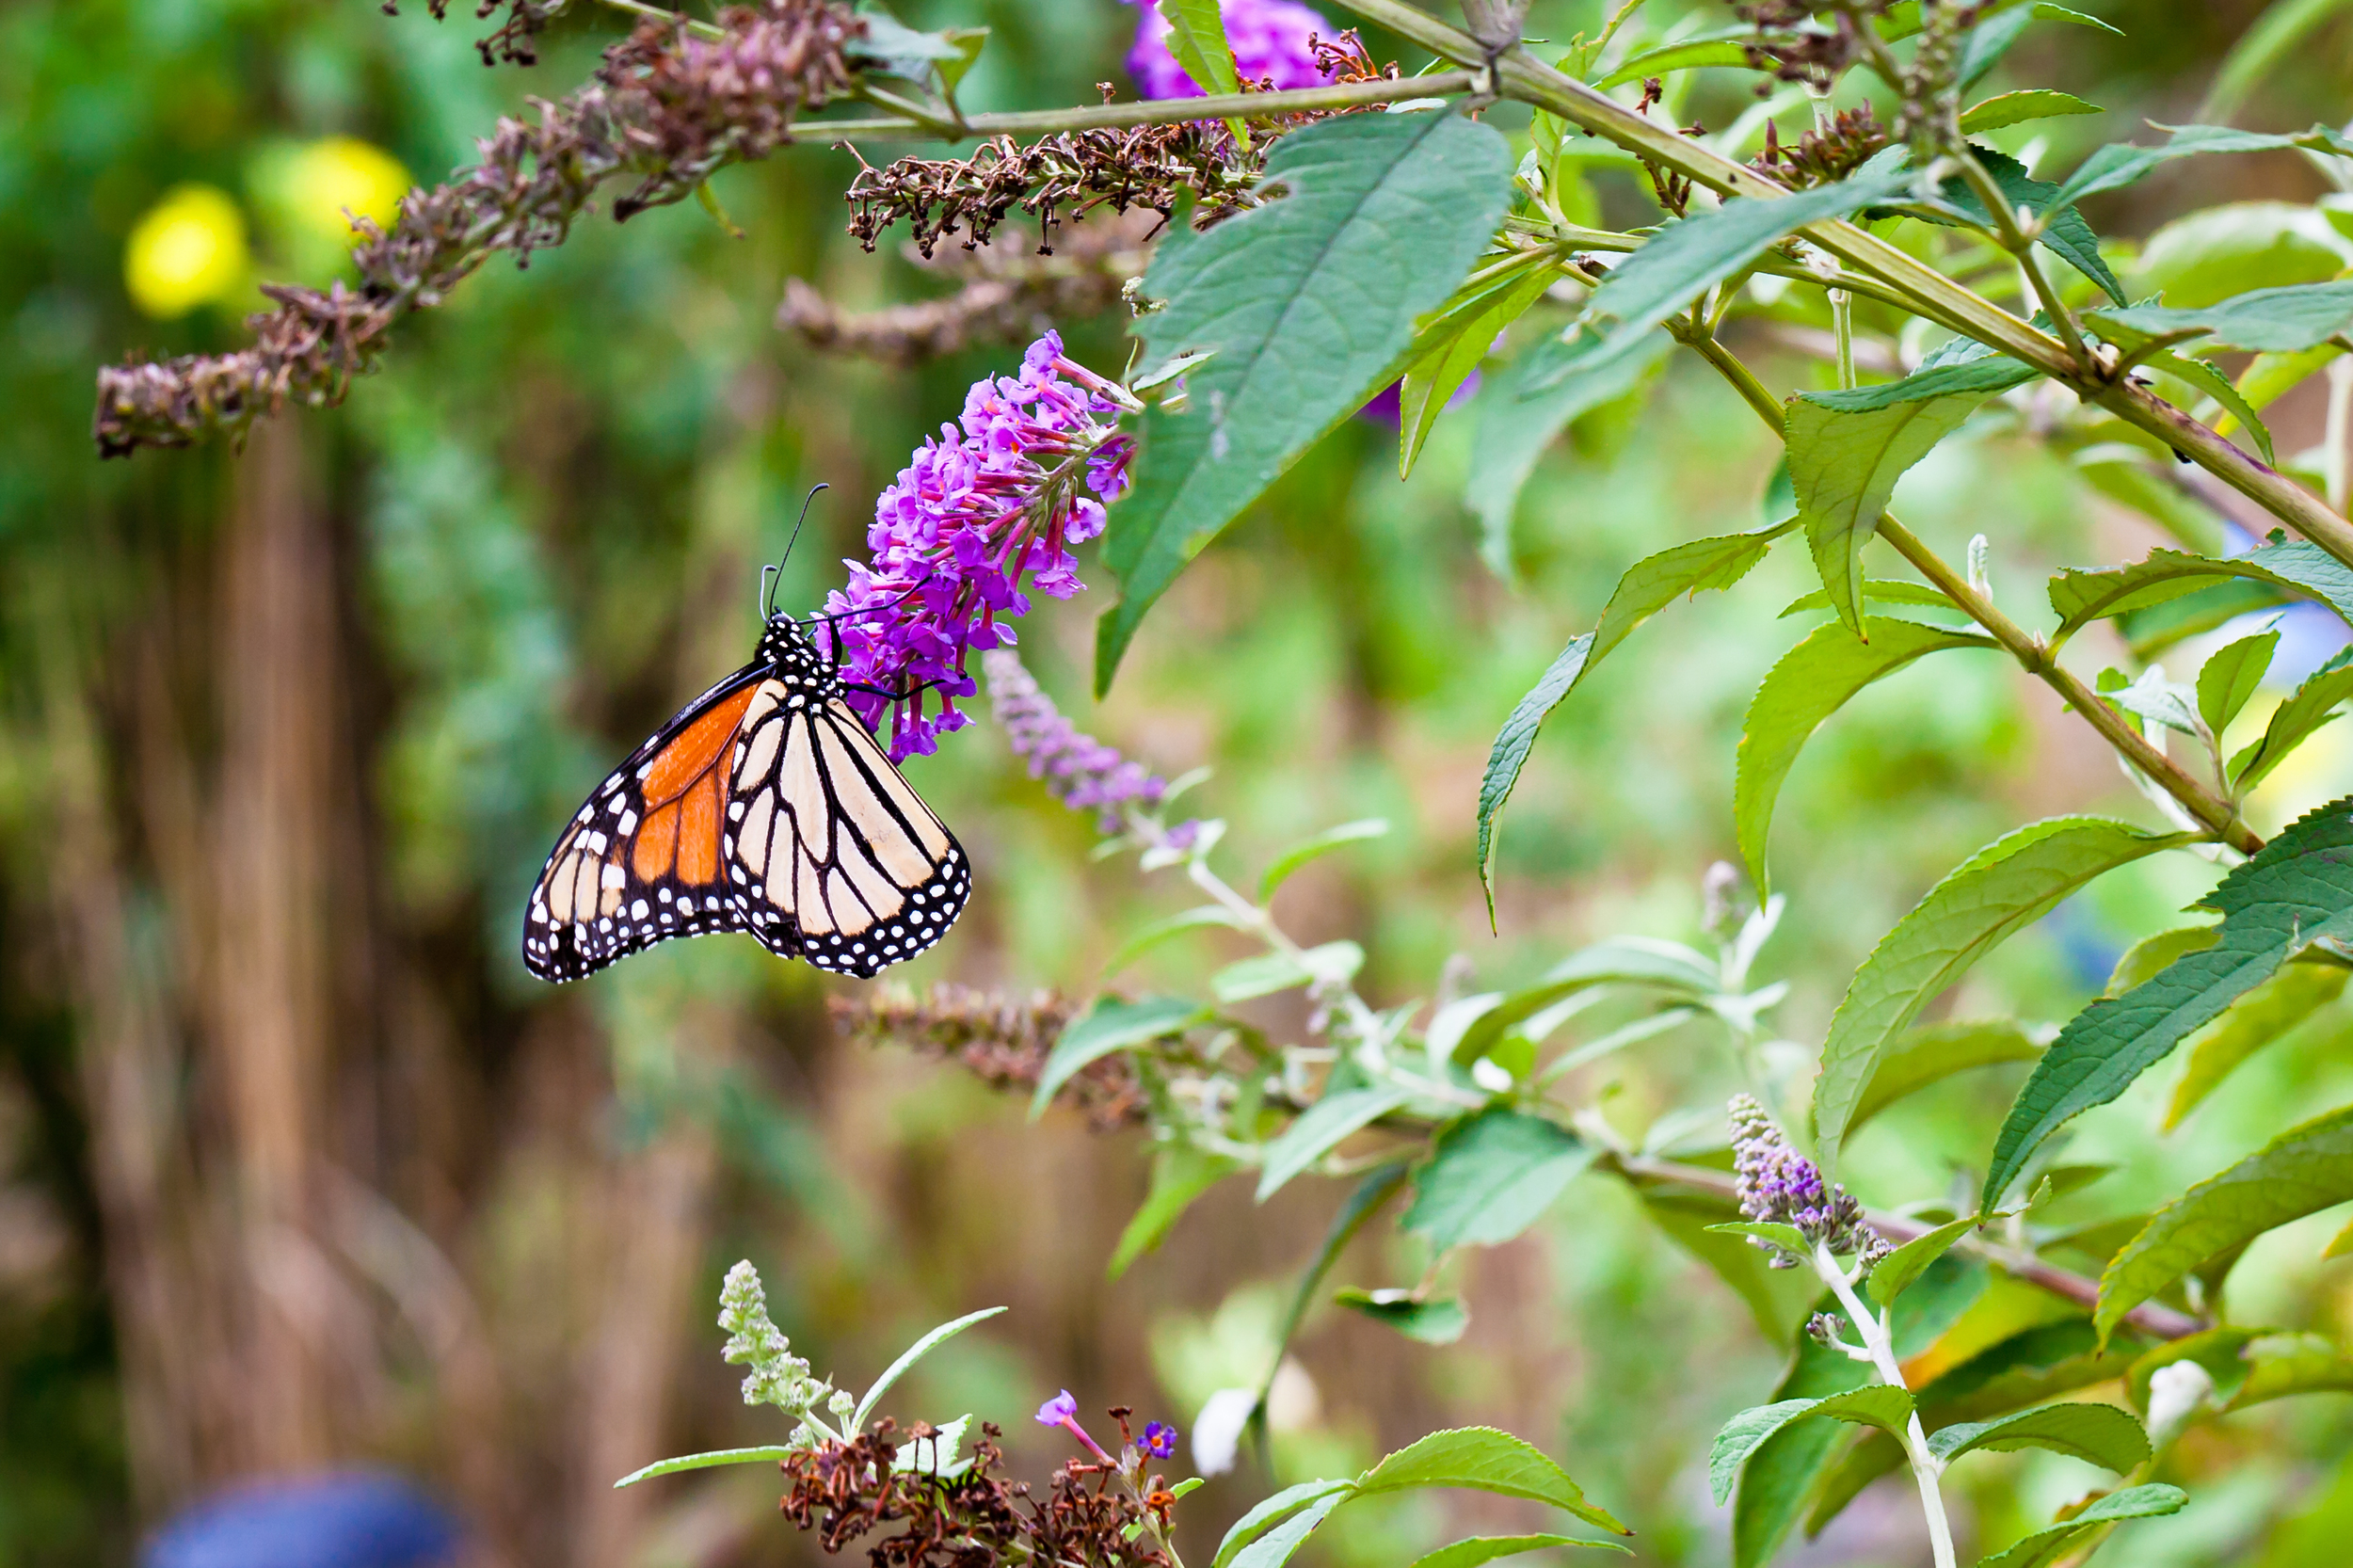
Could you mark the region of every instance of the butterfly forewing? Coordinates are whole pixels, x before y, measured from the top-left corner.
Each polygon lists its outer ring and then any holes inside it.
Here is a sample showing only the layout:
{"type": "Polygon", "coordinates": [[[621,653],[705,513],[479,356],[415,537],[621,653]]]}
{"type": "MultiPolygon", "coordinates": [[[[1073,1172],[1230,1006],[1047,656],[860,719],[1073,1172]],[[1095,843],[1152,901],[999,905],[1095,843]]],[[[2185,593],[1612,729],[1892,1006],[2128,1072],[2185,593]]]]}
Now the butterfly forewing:
{"type": "Polygon", "coordinates": [[[928,948],[944,936],[969,895],[968,866],[956,840],[907,785],[849,709],[814,686],[782,677],[761,683],[745,711],[733,773],[725,850],[733,883],[747,895],[748,928],[771,950],[837,971],[867,978],[928,948]]]}
{"type": "Polygon", "coordinates": [[[741,670],[694,701],[602,783],[562,832],[533,892],[525,921],[524,959],[531,973],[552,981],[573,981],[668,936],[752,929],[741,889],[731,885],[721,847],[728,773],[747,712],[760,688],[764,665],[741,670]]]}

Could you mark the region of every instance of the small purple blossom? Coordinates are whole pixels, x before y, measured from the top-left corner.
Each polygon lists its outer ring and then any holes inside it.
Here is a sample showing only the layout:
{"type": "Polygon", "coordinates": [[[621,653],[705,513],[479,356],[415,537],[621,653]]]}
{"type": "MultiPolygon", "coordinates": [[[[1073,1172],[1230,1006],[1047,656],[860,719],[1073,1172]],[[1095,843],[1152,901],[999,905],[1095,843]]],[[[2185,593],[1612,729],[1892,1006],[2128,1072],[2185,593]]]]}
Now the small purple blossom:
{"type": "Polygon", "coordinates": [[[1154,1458],[1164,1460],[1174,1456],[1178,1441],[1177,1429],[1170,1424],[1155,1420],[1147,1423],[1140,1445],[1144,1452],[1154,1458]]]}
{"type": "Polygon", "coordinates": [[[1068,1390],[1064,1389],[1040,1406],[1035,1417],[1039,1424],[1049,1426],[1062,1426],[1076,1420],[1077,1401],[1068,1390]]]}
{"type": "MultiPolygon", "coordinates": [[[[1755,1098],[1744,1094],[1734,1096],[1727,1107],[1732,1128],[1738,1199],[1743,1216],[1751,1222],[1790,1224],[1815,1243],[1828,1243],[1833,1253],[1861,1253],[1875,1256],[1887,1245],[1865,1221],[1861,1207],[1843,1188],[1825,1184],[1818,1168],[1793,1149],[1755,1098]]],[[[1791,1269],[1803,1261],[1759,1239],[1751,1239],[1773,1254],[1771,1267],[1791,1269]]]]}
{"type": "Polygon", "coordinates": [[[1064,600],[1083,588],[1070,547],[1103,532],[1106,504],[1124,491],[1135,443],[1118,433],[1112,385],[1064,357],[1060,334],[1048,331],[1027,349],[1018,376],[984,378],[970,389],[960,421],[928,440],[879,498],[868,537],[872,562],[849,562],[850,584],[827,597],[826,614],[842,618],[817,631],[829,652],[838,633],[843,680],[878,691],[851,690],[845,700],[872,729],[892,716],[891,759],[936,750],[936,738],[969,722],[954,702],[977,690],[966,668],[967,653],[1011,646],[1015,636],[1002,621],[1028,612],[1030,589],[1064,600]],[[924,712],[925,689],[940,692],[939,712],[924,712]]]}
{"type": "MultiPolygon", "coordinates": [[[[1321,86],[1327,78],[1309,43],[1316,36],[1332,37],[1330,24],[1317,12],[1292,0],[1222,0],[1223,23],[1240,78],[1253,84],[1267,82],[1277,90],[1321,86]]],[[[1158,99],[1203,96],[1203,89],[1190,78],[1168,49],[1166,39],[1171,25],[1149,0],[1136,0],[1142,5],[1137,35],[1126,64],[1146,97],[1158,99]]]]}
{"type": "Polygon", "coordinates": [[[1026,761],[1031,776],[1044,780],[1053,796],[1073,809],[1096,809],[1104,832],[1117,830],[1121,808],[1130,803],[1156,804],[1167,789],[1166,782],[1112,746],[1079,731],[1041,689],[1015,653],[1000,648],[983,654],[982,665],[988,681],[992,712],[1005,730],[1013,751],[1026,761]]]}

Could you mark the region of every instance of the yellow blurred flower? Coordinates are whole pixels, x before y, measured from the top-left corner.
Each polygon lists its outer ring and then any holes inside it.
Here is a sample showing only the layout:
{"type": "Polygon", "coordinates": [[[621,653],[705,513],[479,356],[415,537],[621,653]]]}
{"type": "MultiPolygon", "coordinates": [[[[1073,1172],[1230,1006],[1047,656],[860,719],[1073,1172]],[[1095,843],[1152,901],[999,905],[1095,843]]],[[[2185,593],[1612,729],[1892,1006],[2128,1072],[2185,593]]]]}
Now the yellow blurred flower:
{"type": "Polygon", "coordinates": [[[141,217],[129,235],[124,257],[125,284],[132,300],[142,312],[159,320],[178,317],[200,306],[227,299],[243,286],[250,270],[245,218],[228,193],[209,184],[186,184],[172,189],[141,217]]]}
{"type": "Polygon", "coordinates": [[[313,254],[348,251],[356,237],[345,211],[389,226],[412,181],[402,164],[383,150],[352,136],[329,136],[307,143],[275,149],[257,162],[251,184],[273,221],[291,244],[313,254]]]}

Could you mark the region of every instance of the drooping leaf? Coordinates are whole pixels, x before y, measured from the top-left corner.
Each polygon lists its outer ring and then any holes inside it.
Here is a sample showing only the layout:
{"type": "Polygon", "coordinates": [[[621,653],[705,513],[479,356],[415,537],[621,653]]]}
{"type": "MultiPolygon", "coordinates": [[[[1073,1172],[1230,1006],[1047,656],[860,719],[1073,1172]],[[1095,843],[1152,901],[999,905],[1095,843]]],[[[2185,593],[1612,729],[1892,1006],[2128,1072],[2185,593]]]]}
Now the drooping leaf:
{"type": "Polygon", "coordinates": [[[2060,900],[2107,872],[2178,841],[2184,836],[2155,834],[2109,818],[2056,818],[2019,828],[1977,852],[1937,884],[1881,941],[1856,973],[1828,1029],[1814,1093],[1814,1113],[1819,1163],[1833,1172],[1847,1129],[1880,1070],[1882,1057],[1922,1007],[1943,993],[1993,947],[2049,912],[2060,900]]]}
{"type": "Polygon", "coordinates": [[[2203,308],[2177,308],[2151,305],[2086,312],[2106,340],[2133,347],[2148,344],[2165,344],[2206,337],[2220,347],[2270,352],[2290,352],[2315,347],[2353,326],[2353,279],[2258,289],[2203,308]]]}
{"type": "Polygon", "coordinates": [[[1351,1490],[1337,1490],[1316,1496],[1274,1523],[1225,1560],[1228,1568],[1281,1568],[1332,1512],[1354,1495],[1351,1490]]]}
{"type": "Polygon", "coordinates": [[[1966,136],[2038,120],[2105,112],[2100,107],[2072,94],[2053,89],[2026,89],[1999,94],[1973,104],[1961,116],[1960,128],[1966,136]]]}
{"type": "Polygon", "coordinates": [[[2073,1402],[2045,1405],[1991,1420],[1948,1425],[1929,1435],[1930,1453],[1945,1461],[1974,1450],[2011,1451],[2035,1447],[2068,1454],[2124,1474],[2148,1459],[2151,1446],[2138,1421],[2129,1413],[2114,1405],[2089,1402],[2073,1402]]]}
{"type": "Polygon", "coordinates": [[[2226,1171],[2192,1187],[2184,1196],[2159,1210],[2104,1270],[2095,1320],[2105,1335],[2128,1312],[2205,1261],[2283,1224],[2353,1198],[2353,1108],[2344,1108],[2299,1125],[2226,1171]]]}
{"type": "Polygon", "coordinates": [[[1744,40],[1754,38],[1753,28],[1734,26],[1644,49],[1630,56],[1593,86],[1603,90],[1653,76],[1662,76],[1680,70],[1746,67],[1748,59],[1744,40]]]}
{"type": "Polygon", "coordinates": [[[1150,998],[1131,1002],[1107,997],[1098,1000],[1089,1011],[1064,1027],[1042,1070],[1031,1108],[1032,1120],[1043,1114],[1056,1094],[1076,1074],[1105,1056],[1176,1034],[1208,1016],[1208,1010],[1187,999],[1150,998]]]}
{"type": "Polygon", "coordinates": [[[2031,1062],[2038,1058],[2056,1030],[2045,1025],[2032,1031],[2009,1019],[1941,1023],[1910,1030],[1882,1048],[1879,1064],[1849,1115],[1845,1130],[1848,1137],[1895,1102],[1958,1073],[1986,1066],[2031,1062]]]}
{"type": "Polygon", "coordinates": [[[2126,1488],[2099,1498],[2071,1519],[2030,1535],[2009,1547],[1980,1560],[1977,1568],[2049,1568],[2071,1551],[2076,1542],[2090,1531],[2121,1521],[2170,1514],[2179,1512],[2187,1502],[2187,1495],[2179,1488],[2162,1483],[2126,1488]]]}
{"type": "Polygon", "coordinates": [[[942,1324],[926,1333],[899,1356],[874,1382],[858,1400],[847,1430],[861,1432],[881,1397],[910,1368],[938,1345],[976,1324],[1008,1311],[1007,1307],[1000,1306],[977,1311],[942,1324]]]}
{"type": "Polygon", "coordinates": [[[764,1446],[705,1452],[664,1460],[645,1466],[615,1481],[615,1489],[623,1488],[649,1479],[703,1468],[743,1464],[776,1464],[797,1451],[789,1446],[764,1446]]]}
{"type": "Polygon", "coordinates": [[[1865,686],[1928,654],[1952,648],[1993,647],[1986,636],[1876,616],[1864,621],[1867,641],[1838,622],[1823,625],[1784,656],[1768,675],[1748,710],[1737,755],[1734,810],[1739,844],[1755,886],[1761,890],[1769,886],[1764,865],[1767,839],[1780,785],[1812,731],[1865,686]]]}
{"type": "Polygon", "coordinates": [[[1543,724],[1589,670],[1657,612],[1679,598],[1708,588],[1728,589],[1762,560],[1773,541],[1794,527],[1793,520],[1752,532],[1699,539],[1661,551],[1636,563],[1620,579],[1594,632],[1575,636],[1508,717],[1492,747],[1480,791],[1478,851],[1480,872],[1493,921],[1493,872],[1497,821],[1516,784],[1543,724]]]}
{"type": "Polygon", "coordinates": [[[1907,1241],[1872,1267],[1867,1287],[1870,1298],[1883,1307],[1892,1305],[1903,1291],[1977,1224],[1975,1216],[1963,1216],[1907,1241]]]}
{"type": "Polygon", "coordinates": [[[1385,836],[1390,829],[1386,819],[1371,818],[1341,824],[1315,835],[1280,854],[1265,872],[1260,881],[1259,899],[1263,904],[1289,875],[1317,857],[1350,844],[1385,836]]]}
{"type": "Polygon", "coordinates": [[[2233,787],[2244,792],[2256,786],[2318,728],[2332,721],[2340,705],[2353,696],[2353,648],[2331,656],[2301,682],[2288,699],[2272,712],[2263,736],[2233,758],[2231,767],[2233,787]]]}
{"type": "Polygon", "coordinates": [[[2042,1141],[2075,1114],[2114,1098],[2190,1032],[2205,1025],[2307,945],[2353,934],[2353,800],[2342,800],[2310,812],[2267,843],[2198,904],[2223,915],[2215,946],[2179,957],[2157,975],[2120,998],[2098,1000],[2069,1023],[2037,1064],[1997,1135],[1981,1207],[1992,1209],[2042,1141]]]}
{"type": "Polygon", "coordinates": [[[1771,1436],[1795,1421],[1824,1417],[1901,1432],[1914,1407],[1909,1391],[1891,1384],[1875,1384],[1818,1399],[1793,1399],[1739,1412],[1720,1431],[1710,1453],[1709,1473],[1712,1492],[1720,1507],[1731,1496],[1735,1483],[1748,1459],[1771,1436]]]}
{"type": "Polygon", "coordinates": [[[1256,1412],[1262,1418],[1271,1390],[1289,1344],[1320,1293],[1322,1282],[1351,1240],[1404,1184],[1410,1167],[1402,1159],[1367,1171],[1332,1218],[1317,1256],[1304,1272],[1276,1335],[1274,1352],[1257,1392],[1256,1412]]]}
{"type": "Polygon", "coordinates": [[[1625,1553],[1629,1549],[1614,1542],[1587,1540],[1548,1534],[1538,1534],[1506,1537],[1470,1537],[1450,1544],[1417,1559],[1409,1568],[1478,1568],[1500,1559],[1556,1546],[1597,1547],[1625,1553]]]}
{"type": "Polygon", "coordinates": [[[1265,1147],[1262,1174],[1255,1197],[1261,1203],[1346,1139],[1405,1103],[1411,1096],[1407,1091],[1393,1087],[1362,1087],[1326,1094],[1265,1147]]]}
{"type": "Polygon", "coordinates": [[[1673,344],[1665,331],[1654,331],[1639,350],[1602,356],[1599,337],[1586,331],[1568,344],[1550,334],[1487,376],[1474,401],[1475,433],[1465,504],[1480,520],[1481,558],[1506,583],[1516,581],[1511,533],[1519,498],[1542,454],[1575,420],[1631,393],[1654,373],[1673,344]]]}
{"type": "MultiPolygon", "coordinates": [[[[1931,585],[1897,579],[1866,578],[1862,584],[1863,602],[1893,603],[1957,611],[1951,600],[1942,592],[1931,585]]],[[[1778,619],[1803,613],[1833,610],[1828,588],[1815,590],[1794,600],[1780,613],[1778,619]]]]}
{"type": "Polygon", "coordinates": [[[1604,1511],[1587,1501],[1581,1489],[1555,1461],[1524,1439],[1493,1428],[1474,1427],[1438,1431],[1385,1457],[1357,1480],[1357,1496],[1367,1496],[1419,1488],[1460,1488],[1532,1500],[1563,1510],[1597,1527],[1621,1534],[1633,1533],[1604,1511]]]}
{"type": "Polygon", "coordinates": [[[1789,470],[1801,507],[1801,521],[1831,602],[1849,629],[1860,629],[1863,573],[1861,557],[1901,474],[1964,422],[1983,398],[1975,392],[1916,401],[1897,401],[1859,409],[1823,402],[1822,397],[1795,399],[1788,405],[1785,427],[1789,470]]]}
{"type": "MultiPolygon", "coordinates": [[[[2089,278],[2119,306],[2128,303],[2128,296],[2100,254],[2097,236],[2069,200],[2054,200],[2059,187],[2032,178],[2019,161],[1992,148],[1972,144],[1972,151],[2013,212],[2025,207],[2043,215],[2038,243],[2089,278]]],[[[1975,189],[1957,174],[1945,182],[1940,193],[1944,202],[1981,227],[1991,227],[1991,216],[1975,189]]]]}
{"type": "Polygon", "coordinates": [[[2049,600],[2062,621],[2057,636],[2063,639],[2092,620],[2123,614],[2174,600],[2218,581],[2235,578],[2258,581],[2327,604],[2353,623],[2353,572],[2311,543],[2275,537],[2275,541],[2242,557],[2215,558],[2158,549],[2142,562],[2093,571],[2064,570],[2050,579],[2049,600]]]}
{"type": "Polygon", "coordinates": [[[1190,413],[1175,416],[1157,404],[1148,415],[1134,489],[1112,516],[1103,556],[1121,583],[1122,600],[1098,622],[1096,691],[1104,692],[1142,616],[1190,560],[1307,448],[1394,374],[1413,341],[1415,319],[1442,302],[1485,247],[1511,195],[1511,157],[1500,133],[1455,114],[1340,116],[1283,136],[1269,154],[1263,189],[1287,192],[1201,234],[1176,220],[1157,252],[1143,289],[1165,307],[1141,319],[1145,374],[1186,352],[1215,351],[1188,375],[1190,413]]]}
{"type": "Polygon", "coordinates": [[[1497,338],[1533,304],[1559,277],[1553,267],[1533,266],[1508,286],[1474,302],[1476,308],[1445,316],[1416,342],[1415,356],[1402,376],[1400,396],[1400,477],[1409,475],[1430,432],[1464,384],[1485,359],[1497,338]]]}
{"type": "Polygon", "coordinates": [[[1459,1297],[1418,1298],[1410,1290],[1346,1288],[1335,1293],[1335,1304],[1346,1306],[1417,1342],[1435,1346],[1458,1342],[1467,1326],[1469,1315],[1459,1297]]]}
{"type": "Polygon", "coordinates": [[[1570,954],[1531,985],[1505,995],[1465,1023],[1449,1053],[1454,1063],[1467,1067],[1495,1048],[1508,1031],[1574,994],[1602,985],[1638,986],[1695,997],[1713,995],[1721,982],[1716,967],[1688,945],[1653,938],[1624,936],[1606,939],[1570,954]]]}
{"type": "Polygon", "coordinates": [[[2247,993],[2192,1043],[2188,1064],[2169,1106],[2164,1128],[2169,1130],[2178,1126],[2230,1073],[2263,1047],[2278,1039],[2344,994],[2348,970],[2336,964],[2289,963],[2266,982],[2247,993]]]}
{"type": "MultiPolygon", "coordinates": [[[[1154,0],[1156,8],[1169,25],[1162,39],[1169,53],[1191,80],[1206,94],[1229,95],[1241,90],[1231,50],[1225,31],[1220,0],[1154,0]]],[[[1246,149],[1251,143],[1244,122],[1237,119],[1225,121],[1239,144],[1246,149]]]]}
{"type": "MultiPolygon", "coordinates": [[[[1763,1568],[1804,1512],[1815,1487],[1833,1464],[1846,1434],[1838,1425],[1826,1421],[1800,1421],[1785,1426],[1752,1451],[1740,1471],[1733,1504],[1733,1568],[1763,1568]]],[[[1810,1401],[1867,1385],[1872,1375],[1865,1368],[1806,1335],[1797,1336],[1791,1367],[1775,1392],[1776,1402],[1810,1401]]],[[[1837,1311],[1835,1299],[1824,1291],[1817,1302],[1821,1310],[1837,1311]]]]}
{"type": "Polygon", "coordinates": [[[2248,429],[2265,463],[2276,463],[2276,455],[2269,428],[2251,403],[2240,393],[2235,384],[2205,360],[2163,351],[2143,355],[2141,364],[2173,376],[2214,399],[2217,405],[2248,429]]]}
{"type": "Polygon", "coordinates": [[[1164,1144],[1155,1155],[1151,1181],[1145,1199],[1125,1227],[1108,1265],[1108,1277],[1117,1280],[1139,1256],[1156,1250],[1184,1212],[1217,1182],[1241,1167],[1232,1159],[1184,1144],[1164,1144]]]}
{"type": "Polygon", "coordinates": [[[1496,1245],[1520,1235],[1593,1160],[1596,1150],[1551,1120],[1499,1106],[1477,1113],[1450,1127],[1435,1141],[1430,1160],[1416,1173],[1414,1200],[1401,1221],[1402,1228],[1426,1237],[1439,1252],[1462,1245],[1496,1245]]]}
{"type": "Polygon", "coordinates": [[[1843,217],[1885,200],[1911,184],[1911,176],[1902,168],[1903,149],[1889,149],[1843,180],[1783,197],[1730,200],[1719,207],[1670,223],[1609,272],[1588,303],[1588,317],[1605,325],[1601,354],[1633,352],[1648,332],[1707,289],[1728,280],[1797,230],[1812,223],[1843,217]]]}
{"type": "Polygon", "coordinates": [[[2190,154],[2249,152],[2304,147],[2345,153],[2353,152],[2353,145],[2329,127],[2316,125],[2309,131],[2293,135],[2262,134],[2212,125],[2188,125],[2172,129],[2171,139],[2162,146],[2148,148],[2117,143],[2098,149],[2049,197],[2047,205],[2070,205],[2088,195],[2123,187],[2139,180],[2166,162],[2190,154]]]}
{"type": "Polygon", "coordinates": [[[1221,904],[1207,904],[1189,909],[1153,922],[1132,936],[1106,962],[1103,972],[1107,976],[1115,973],[1166,941],[1192,931],[1218,927],[1228,929],[1248,929],[1241,918],[1221,904]]]}
{"type": "Polygon", "coordinates": [[[1348,1480],[1317,1480],[1293,1484],[1267,1497],[1247,1511],[1225,1533],[1213,1559],[1213,1568],[1228,1568],[1236,1554],[1282,1521],[1325,1498],[1343,1498],[1354,1490],[1354,1481],[1348,1480]]]}

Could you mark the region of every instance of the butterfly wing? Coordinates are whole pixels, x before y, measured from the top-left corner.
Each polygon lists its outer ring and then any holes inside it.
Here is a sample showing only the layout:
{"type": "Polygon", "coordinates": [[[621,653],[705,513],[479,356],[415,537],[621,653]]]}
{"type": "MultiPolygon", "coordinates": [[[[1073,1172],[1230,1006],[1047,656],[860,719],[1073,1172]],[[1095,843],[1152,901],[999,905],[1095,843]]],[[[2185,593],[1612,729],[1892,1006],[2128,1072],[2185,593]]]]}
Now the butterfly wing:
{"type": "Polygon", "coordinates": [[[558,983],[583,978],[617,959],[672,936],[753,929],[742,889],[730,884],[721,850],[728,767],[749,710],[766,683],[767,665],[755,664],[721,681],[680,712],[600,784],[561,834],[532,893],[524,928],[523,953],[526,968],[541,979],[558,983]]]}
{"type": "Polygon", "coordinates": [[[858,720],[838,698],[826,699],[778,678],[760,684],[746,708],[733,774],[723,850],[734,883],[744,897],[749,930],[772,951],[838,972],[867,978],[937,943],[960,914],[971,889],[968,863],[956,840],[905,782],[858,720]]]}

